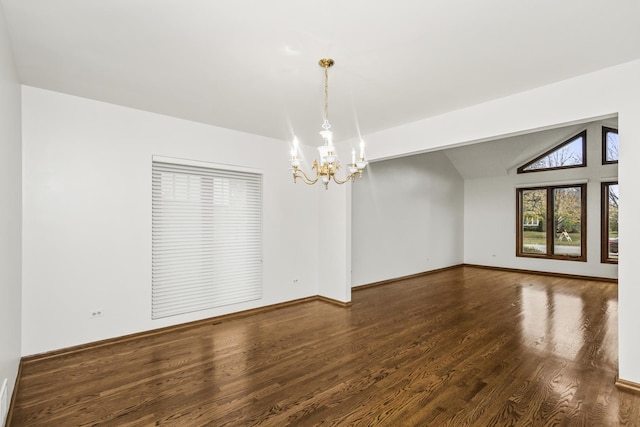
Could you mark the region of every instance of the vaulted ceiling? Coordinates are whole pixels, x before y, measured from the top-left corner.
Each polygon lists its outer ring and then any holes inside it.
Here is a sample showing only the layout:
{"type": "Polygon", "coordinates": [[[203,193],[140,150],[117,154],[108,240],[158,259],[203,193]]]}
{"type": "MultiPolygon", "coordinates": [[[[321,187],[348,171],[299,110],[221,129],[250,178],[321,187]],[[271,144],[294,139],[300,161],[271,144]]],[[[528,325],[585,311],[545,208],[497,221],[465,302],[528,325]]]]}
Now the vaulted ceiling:
{"type": "MultiPolygon", "coordinates": [[[[485,178],[515,174],[518,167],[559,144],[566,141],[585,129],[588,123],[582,123],[573,125],[554,128],[496,140],[450,148],[443,150],[446,155],[463,178],[468,179],[485,178]]],[[[593,122],[599,126],[605,126],[618,129],[617,117],[593,122]]],[[[590,143],[599,147],[600,139],[590,143]]],[[[597,163],[600,158],[589,160],[597,163]]]]}
{"type": "Polygon", "coordinates": [[[304,144],[316,145],[322,120],[323,72],[316,62],[323,57],[332,57],[337,63],[330,71],[330,117],[338,141],[494,99],[640,58],[640,0],[549,0],[527,1],[499,0],[392,0],[369,1],[245,0],[223,1],[197,0],[0,0],[5,13],[21,83],[43,88],[284,140],[297,134],[304,144]]]}

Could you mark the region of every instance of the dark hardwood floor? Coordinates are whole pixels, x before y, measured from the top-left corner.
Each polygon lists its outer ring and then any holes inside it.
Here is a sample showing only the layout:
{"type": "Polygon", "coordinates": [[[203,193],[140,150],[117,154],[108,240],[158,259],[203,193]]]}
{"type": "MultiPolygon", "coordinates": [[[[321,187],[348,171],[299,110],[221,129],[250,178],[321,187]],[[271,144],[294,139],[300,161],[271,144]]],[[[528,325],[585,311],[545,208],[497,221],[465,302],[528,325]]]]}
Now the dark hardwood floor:
{"type": "Polygon", "coordinates": [[[344,309],[318,300],[242,317],[215,320],[196,326],[24,364],[12,416],[11,426],[286,426],[338,426],[361,425],[399,426],[582,425],[595,426],[640,425],[640,395],[620,391],[613,385],[617,371],[617,288],[616,284],[463,267],[353,292],[353,306],[344,309]]]}

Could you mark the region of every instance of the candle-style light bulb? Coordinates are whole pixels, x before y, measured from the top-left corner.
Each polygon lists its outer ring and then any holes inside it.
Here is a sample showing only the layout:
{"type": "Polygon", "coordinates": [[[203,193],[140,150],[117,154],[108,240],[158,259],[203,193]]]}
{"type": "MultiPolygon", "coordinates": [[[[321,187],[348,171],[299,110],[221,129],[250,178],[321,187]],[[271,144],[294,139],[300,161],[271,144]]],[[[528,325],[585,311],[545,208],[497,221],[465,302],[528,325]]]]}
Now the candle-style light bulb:
{"type": "Polygon", "coordinates": [[[363,140],[361,140],[360,143],[360,159],[364,159],[364,150],[365,144],[363,140]]]}
{"type": "Polygon", "coordinates": [[[298,150],[299,144],[297,137],[294,136],[293,144],[293,148],[291,150],[291,154],[293,158],[296,158],[298,154],[298,150]]]}

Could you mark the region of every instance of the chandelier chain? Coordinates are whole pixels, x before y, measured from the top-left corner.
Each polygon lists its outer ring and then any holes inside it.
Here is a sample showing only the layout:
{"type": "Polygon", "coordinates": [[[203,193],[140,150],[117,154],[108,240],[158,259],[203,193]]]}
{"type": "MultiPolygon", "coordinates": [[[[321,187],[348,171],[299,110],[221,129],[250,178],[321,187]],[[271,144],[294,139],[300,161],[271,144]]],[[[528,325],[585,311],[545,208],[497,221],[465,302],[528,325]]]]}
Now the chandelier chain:
{"type": "Polygon", "coordinates": [[[325,67],[325,86],[324,90],[325,94],[324,111],[324,117],[325,121],[328,121],[328,69],[329,68],[325,67]]]}

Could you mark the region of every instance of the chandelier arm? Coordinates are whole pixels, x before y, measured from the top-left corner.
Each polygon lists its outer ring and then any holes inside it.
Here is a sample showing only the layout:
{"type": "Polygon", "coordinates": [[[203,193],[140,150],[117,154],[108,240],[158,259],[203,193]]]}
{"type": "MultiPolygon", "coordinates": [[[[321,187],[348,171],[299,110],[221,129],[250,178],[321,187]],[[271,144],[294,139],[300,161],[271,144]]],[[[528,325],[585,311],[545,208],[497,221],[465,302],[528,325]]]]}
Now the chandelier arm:
{"type": "Polygon", "coordinates": [[[307,174],[301,169],[296,168],[294,171],[294,180],[295,182],[295,178],[301,178],[306,184],[311,185],[315,184],[318,180],[320,176],[320,175],[316,167],[314,165],[314,169],[316,169],[316,174],[315,179],[313,179],[309,178],[307,174]],[[297,173],[299,172],[300,174],[297,173]]]}
{"type": "Polygon", "coordinates": [[[333,176],[333,180],[338,184],[342,184],[346,183],[355,178],[356,173],[351,173],[343,180],[341,180],[334,175],[333,176]]]}

